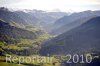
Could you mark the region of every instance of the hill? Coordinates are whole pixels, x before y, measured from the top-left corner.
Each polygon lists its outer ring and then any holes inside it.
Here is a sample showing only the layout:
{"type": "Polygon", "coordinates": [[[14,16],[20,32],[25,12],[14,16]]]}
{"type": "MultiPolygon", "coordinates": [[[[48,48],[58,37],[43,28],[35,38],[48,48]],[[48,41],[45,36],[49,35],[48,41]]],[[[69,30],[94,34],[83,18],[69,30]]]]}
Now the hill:
{"type": "Polygon", "coordinates": [[[59,54],[64,55],[71,53],[76,54],[74,53],[79,53],[84,52],[88,50],[90,51],[94,50],[97,51],[95,50],[100,50],[100,43],[99,45],[100,41],[100,34],[99,36],[100,32],[100,17],[96,17],[94,18],[88,20],[88,21],[81,25],[73,29],[58,36],[52,39],[47,41],[48,42],[45,42],[40,51],[41,54],[45,55],[48,54],[53,55],[57,54],[55,55],[61,55],[59,54]]]}
{"type": "Polygon", "coordinates": [[[70,30],[73,28],[77,27],[83,23],[86,22],[84,21],[94,17],[100,16],[100,11],[82,11],[84,12],[74,13],[70,15],[67,15],[59,19],[54,23],[52,27],[53,27],[51,32],[50,33],[54,35],[58,35],[70,30]]]}
{"type": "Polygon", "coordinates": [[[24,29],[18,28],[14,26],[12,26],[8,23],[1,20],[0,21],[0,55],[10,54],[23,55],[28,55],[32,54],[37,53],[38,49],[39,49],[42,42],[47,39],[49,35],[45,32],[41,30],[37,30],[34,28],[31,29],[35,29],[35,31],[27,29],[28,30],[24,29]]]}

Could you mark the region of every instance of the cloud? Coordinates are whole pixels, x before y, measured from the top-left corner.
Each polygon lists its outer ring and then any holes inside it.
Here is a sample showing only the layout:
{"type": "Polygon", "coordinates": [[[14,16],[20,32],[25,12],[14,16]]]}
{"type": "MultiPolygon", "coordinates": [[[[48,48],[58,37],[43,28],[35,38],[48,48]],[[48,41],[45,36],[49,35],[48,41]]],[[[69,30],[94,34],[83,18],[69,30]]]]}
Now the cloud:
{"type": "Polygon", "coordinates": [[[73,10],[79,11],[89,9],[93,9],[91,10],[96,9],[100,9],[99,7],[100,5],[100,0],[0,0],[0,1],[4,7],[5,6],[11,8],[27,9],[35,9],[46,10],[50,10],[59,9],[63,11],[65,11],[69,9],[70,11],[70,9],[73,10]]]}
{"type": "Polygon", "coordinates": [[[0,6],[5,5],[7,5],[17,3],[24,1],[25,0],[0,0],[0,6]]]}

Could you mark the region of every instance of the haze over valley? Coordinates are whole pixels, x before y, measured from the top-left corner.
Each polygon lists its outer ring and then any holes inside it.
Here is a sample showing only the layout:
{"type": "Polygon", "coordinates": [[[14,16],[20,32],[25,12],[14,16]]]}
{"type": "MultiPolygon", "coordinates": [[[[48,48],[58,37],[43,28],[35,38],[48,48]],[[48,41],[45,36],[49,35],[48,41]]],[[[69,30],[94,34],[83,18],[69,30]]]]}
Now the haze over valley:
{"type": "Polygon", "coordinates": [[[24,62],[19,65],[22,66],[100,66],[100,10],[99,5],[100,7],[100,1],[98,0],[75,0],[75,2],[67,0],[53,0],[40,0],[42,1],[36,0],[38,1],[30,0],[31,1],[23,0],[20,1],[16,0],[12,0],[14,1],[8,0],[4,0],[0,1],[0,65],[3,66],[18,66],[19,61],[17,59],[15,64],[9,61],[6,64],[6,56],[7,54],[12,56],[25,57],[23,58],[29,57],[27,58],[34,56],[39,57],[40,63],[36,63],[37,59],[33,59],[36,61],[34,63],[30,62],[31,63],[24,62]],[[43,58],[48,58],[48,57],[52,58],[52,62],[50,63],[43,63],[43,58]],[[67,61],[73,62],[71,63],[67,63],[67,61]],[[81,62],[86,61],[83,63],[81,62]],[[68,56],[70,57],[65,57],[68,56]],[[90,60],[90,64],[89,62],[90,60]]]}

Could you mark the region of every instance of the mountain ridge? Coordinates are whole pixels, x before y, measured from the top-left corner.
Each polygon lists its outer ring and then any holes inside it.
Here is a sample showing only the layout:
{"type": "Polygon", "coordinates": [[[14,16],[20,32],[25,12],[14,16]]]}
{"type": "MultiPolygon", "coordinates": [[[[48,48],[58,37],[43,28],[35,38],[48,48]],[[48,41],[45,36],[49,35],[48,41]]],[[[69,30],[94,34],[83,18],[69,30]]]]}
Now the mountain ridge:
{"type": "Polygon", "coordinates": [[[89,20],[85,23],[80,26],[73,29],[58,36],[46,42],[45,42],[40,51],[40,53],[44,55],[48,54],[52,55],[56,54],[57,55],[62,54],[66,55],[68,53],[74,53],[72,54],[77,53],[84,51],[92,49],[95,50],[99,50],[100,37],[99,32],[100,34],[100,30],[99,26],[100,24],[99,20],[100,22],[100,17],[96,17],[94,18],[93,18],[89,20]]]}

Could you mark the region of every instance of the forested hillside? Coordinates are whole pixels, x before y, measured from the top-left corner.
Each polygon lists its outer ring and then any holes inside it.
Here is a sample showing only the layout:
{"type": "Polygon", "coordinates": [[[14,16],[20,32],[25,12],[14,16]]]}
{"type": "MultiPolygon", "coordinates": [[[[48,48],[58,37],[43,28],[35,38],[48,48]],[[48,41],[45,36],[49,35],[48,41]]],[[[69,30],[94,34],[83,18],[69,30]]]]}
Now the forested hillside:
{"type": "Polygon", "coordinates": [[[88,51],[96,50],[94,51],[98,50],[96,51],[100,50],[100,43],[99,45],[100,41],[100,34],[99,36],[100,32],[100,17],[95,17],[87,21],[81,25],[73,29],[58,36],[46,42],[45,43],[41,49],[40,53],[44,55],[48,54],[55,55],[55,54],[58,55],[58,54],[65,55],[68,53],[74,54],[77,53],[84,52],[90,50],[88,51]]]}

